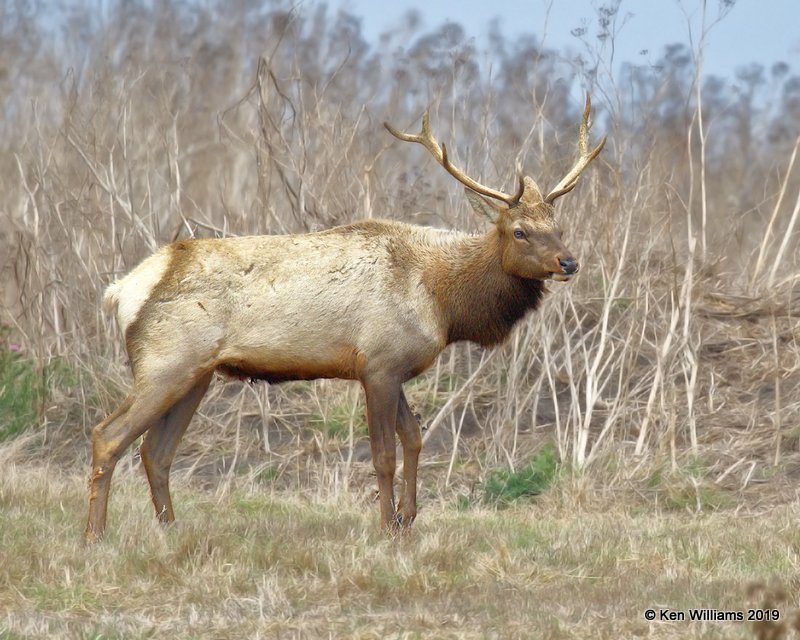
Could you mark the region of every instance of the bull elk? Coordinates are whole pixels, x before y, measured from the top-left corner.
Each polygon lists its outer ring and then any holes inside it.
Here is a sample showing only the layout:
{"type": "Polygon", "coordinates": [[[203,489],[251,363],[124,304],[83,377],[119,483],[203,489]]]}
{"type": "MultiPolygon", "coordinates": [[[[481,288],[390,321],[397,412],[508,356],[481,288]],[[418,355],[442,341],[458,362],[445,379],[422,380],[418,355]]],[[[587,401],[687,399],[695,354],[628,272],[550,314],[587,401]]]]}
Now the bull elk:
{"type": "Polygon", "coordinates": [[[421,445],[420,428],[403,392],[402,384],[426,370],[449,343],[465,340],[488,346],[502,342],[517,322],[540,303],[547,280],[567,281],[579,270],[575,256],[563,243],[554,216],[554,201],[574,188],[581,173],[603,148],[605,137],[593,150],[588,147],[590,100],[588,94],[579,130],[579,159],[565,177],[544,197],[532,178],[519,176],[518,192],[510,195],[482,185],[454,166],[432,133],[426,111],[420,135],[404,134],[386,124],[388,131],[399,140],[421,144],[465,189],[470,205],[493,223],[488,233],[476,235],[372,219],[309,234],[181,240],[163,247],[105,290],[104,310],[114,312],[124,337],[133,377],[133,388],[122,404],[93,430],[87,542],[97,541],[104,533],[111,478],[116,464],[127,447],[142,434],[141,456],[157,517],[166,524],[175,518],[167,481],[176,448],[216,371],[239,378],[261,379],[270,383],[323,378],[355,379],[363,385],[373,464],[377,474],[382,528],[392,531],[409,526],[415,520],[417,468],[421,445]],[[396,507],[393,484],[396,464],[395,431],[402,443],[404,487],[396,507]]]}

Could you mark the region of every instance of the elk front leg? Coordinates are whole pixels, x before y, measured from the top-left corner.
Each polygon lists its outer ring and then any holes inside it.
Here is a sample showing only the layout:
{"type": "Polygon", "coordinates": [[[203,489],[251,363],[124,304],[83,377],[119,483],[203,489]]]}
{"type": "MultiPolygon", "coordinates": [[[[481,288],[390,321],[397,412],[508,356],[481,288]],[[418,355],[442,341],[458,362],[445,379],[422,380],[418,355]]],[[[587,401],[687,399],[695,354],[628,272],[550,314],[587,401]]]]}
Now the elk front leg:
{"type": "Polygon", "coordinates": [[[399,399],[396,429],[403,448],[403,464],[404,490],[399,502],[399,520],[402,527],[409,527],[414,520],[417,512],[416,501],[416,495],[417,473],[419,456],[422,446],[422,439],[419,425],[417,420],[410,408],[403,392],[401,390],[399,399]]]}
{"type": "Polygon", "coordinates": [[[367,410],[367,417],[373,464],[376,471],[379,494],[382,528],[388,531],[394,531],[397,526],[397,513],[394,500],[393,483],[396,464],[395,435],[399,398],[401,393],[400,384],[397,380],[377,379],[379,380],[364,380],[363,385],[365,390],[367,410]]]}

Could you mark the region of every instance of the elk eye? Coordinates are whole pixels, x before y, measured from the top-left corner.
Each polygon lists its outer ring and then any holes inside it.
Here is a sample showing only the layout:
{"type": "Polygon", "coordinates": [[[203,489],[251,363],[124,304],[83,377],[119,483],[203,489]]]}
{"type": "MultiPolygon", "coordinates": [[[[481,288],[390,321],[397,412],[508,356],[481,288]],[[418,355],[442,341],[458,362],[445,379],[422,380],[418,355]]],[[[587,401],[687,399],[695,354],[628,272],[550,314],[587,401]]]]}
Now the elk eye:
{"type": "Polygon", "coordinates": [[[516,239],[523,239],[526,237],[524,232],[520,229],[516,229],[513,234],[516,239]]]}

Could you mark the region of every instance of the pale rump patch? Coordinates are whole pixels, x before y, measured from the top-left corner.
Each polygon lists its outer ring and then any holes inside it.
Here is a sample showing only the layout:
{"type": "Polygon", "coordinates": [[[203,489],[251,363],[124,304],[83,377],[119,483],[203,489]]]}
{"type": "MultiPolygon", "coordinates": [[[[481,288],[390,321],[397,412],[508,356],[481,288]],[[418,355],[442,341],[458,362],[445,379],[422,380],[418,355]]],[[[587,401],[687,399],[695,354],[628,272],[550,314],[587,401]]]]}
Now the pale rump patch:
{"type": "Polygon", "coordinates": [[[146,259],[125,277],[109,285],[105,292],[103,300],[103,309],[110,314],[116,307],[116,316],[120,328],[124,335],[128,326],[134,321],[156,285],[161,281],[169,265],[169,248],[167,247],[146,259]]]}

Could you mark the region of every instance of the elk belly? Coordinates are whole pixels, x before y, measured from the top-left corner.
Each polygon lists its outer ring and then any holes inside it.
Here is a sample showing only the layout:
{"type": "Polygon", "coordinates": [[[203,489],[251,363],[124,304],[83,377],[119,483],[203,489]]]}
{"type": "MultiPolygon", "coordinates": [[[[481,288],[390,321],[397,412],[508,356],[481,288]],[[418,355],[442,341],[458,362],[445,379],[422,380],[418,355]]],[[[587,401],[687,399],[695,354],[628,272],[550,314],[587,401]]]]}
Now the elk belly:
{"type": "Polygon", "coordinates": [[[240,379],[263,380],[271,384],[297,380],[311,380],[323,378],[359,379],[366,360],[364,356],[351,346],[345,345],[337,346],[329,345],[321,349],[307,349],[299,344],[295,350],[283,347],[258,349],[247,352],[234,349],[225,349],[220,357],[220,363],[217,368],[223,374],[240,379]]]}

